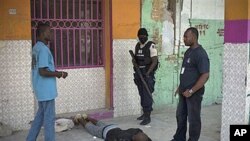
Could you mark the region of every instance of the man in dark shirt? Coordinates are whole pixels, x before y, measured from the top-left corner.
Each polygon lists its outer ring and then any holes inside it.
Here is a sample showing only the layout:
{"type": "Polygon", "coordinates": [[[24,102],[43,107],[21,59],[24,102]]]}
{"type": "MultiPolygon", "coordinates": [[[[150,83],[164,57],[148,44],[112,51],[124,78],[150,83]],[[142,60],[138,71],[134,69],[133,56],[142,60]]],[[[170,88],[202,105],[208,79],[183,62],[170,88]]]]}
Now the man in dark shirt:
{"type": "Polygon", "coordinates": [[[154,92],[155,80],[155,72],[158,66],[158,61],[157,50],[154,42],[148,40],[148,33],[146,29],[144,28],[140,28],[137,34],[139,41],[136,45],[135,48],[135,59],[131,60],[135,67],[137,65],[141,73],[144,80],[148,87],[148,91],[144,84],[137,70],[134,73],[134,81],[138,89],[138,90],[140,97],[140,101],[143,112],[141,116],[136,119],[138,120],[142,120],[139,125],[146,125],[150,123],[151,121],[151,113],[153,110],[152,106],[153,104],[153,100],[152,93],[154,92]]]}
{"type": "Polygon", "coordinates": [[[172,141],[186,141],[187,123],[187,119],[189,122],[189,137],[188,141],[198,141],[200,136],[201,126],[201,116],[200,118],[201,110],[201,104],[203,95],[205,90],[204,86],[209,77],[209,60],[208,56],[206,52],[198,42],[198,32],[196,28],[190,27],[185,31],[184,36],[184,42],[186,46],[190,46],[185,53],[180,74],[180,82],[179,86],[176,91],[179,95],[179,102],[177,108],[176,114],[177,122],[177,128],[176,132],[172,141]]]}
{"type": "Polygon", "coordinates": [[[130,129],[124,130],[120,129],[117,125],[113,124],[106,124],[100,121],[98,121],[95,119],[88,117],[78,117],[73,120],[76,125],[79,124],[80,124],[92,135],[105,140],[106,141],[152,141],[141,129],[137,128],[128,128],[130,129]]]}

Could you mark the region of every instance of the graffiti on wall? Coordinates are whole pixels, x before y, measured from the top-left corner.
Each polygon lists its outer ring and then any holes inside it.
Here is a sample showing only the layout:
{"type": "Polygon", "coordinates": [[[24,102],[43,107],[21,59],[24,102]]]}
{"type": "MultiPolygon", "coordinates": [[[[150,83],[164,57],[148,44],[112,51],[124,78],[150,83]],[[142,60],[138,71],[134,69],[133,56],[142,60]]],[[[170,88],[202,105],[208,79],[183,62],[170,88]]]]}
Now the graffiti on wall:
{"type": "Polygon", "coordinates": [[[206,91],[204,95],[204,100],[203,102],[206,106],[206,104],[210,104],[222,99],[222,71],[222,65],[223,63],[222,58],[223,50],[224,44],[223,46],[224,40],[223,36],[224,30],[224,20],[219,20],[199,19],[192,19],[191,22],[191,26],[196,27],[198,30],[201,38],[199,38],[199,42],[207,52],[210,59],[210,65],[213,66],[211,69],[210,77],[208,83],[206,83],[206,91]]]}
{"type": "MultiPolygon", "coordinates": [[[[205,36],[207,31],[209,28],[209,24],[206,23],[202,24],[198,24],[194,26],[198,29],[200,37],[201,36],[205,36]]],[[[224,28],[218,28],[216,34],[217,32],[218,36],[224,36],[224,28]]]]}
{"type": "Polygon", "coordinates": [[[224,29],[223,28],[219,28],[217,31],[217,34],[220,36],[224,36],[224,29]]]}
{"type": "Polygon", "coordinates": [[[201,36],[205,36],[206,35],[206,31],[209,29],[209,25],[207,24],[197,24],[199,25],[195,25],[195,26],[199,32],[200,37],[201,36]]]}

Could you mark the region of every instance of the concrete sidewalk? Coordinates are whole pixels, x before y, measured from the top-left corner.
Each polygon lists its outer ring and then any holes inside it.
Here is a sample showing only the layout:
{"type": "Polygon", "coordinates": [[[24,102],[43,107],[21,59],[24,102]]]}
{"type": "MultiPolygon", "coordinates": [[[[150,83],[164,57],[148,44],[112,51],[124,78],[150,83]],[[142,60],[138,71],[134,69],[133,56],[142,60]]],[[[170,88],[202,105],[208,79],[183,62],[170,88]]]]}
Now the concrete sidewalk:
{"type": "MultiPolygon", "coordinates": [[[[140,128],[151,137],[152,141],[167,141],[171,140],[174,133],[176,129],[175,108],[169,107],[161,111],[155,111],[152,115],[152,121],[149,125],[145,126],[140,126],[139,121],[135,120],[138,115],[134,116],[122,117],[103,120],[106,122],[109,123],[117,123],[123,129],[132,128],[140,128]]],[[[201,134],[200,141],[220,141],[220,137],[221,115],[221,105],[213,105],[207,106],[202,108],[202,130],[201,134]]],[[[57,141],[102,141],[102,139],[95,138],[86,132],[86,130],[82,127],[74,127],[72,130],[64,132],[58,133],[56,135],[57,141]]],[[[26,136],[28,131],[19,131],[8,137],[0,137],[0,141],[25,141],[26,136]]],[[[43,141],[43,132],[41,132],[37,141],[43,141]]]]}

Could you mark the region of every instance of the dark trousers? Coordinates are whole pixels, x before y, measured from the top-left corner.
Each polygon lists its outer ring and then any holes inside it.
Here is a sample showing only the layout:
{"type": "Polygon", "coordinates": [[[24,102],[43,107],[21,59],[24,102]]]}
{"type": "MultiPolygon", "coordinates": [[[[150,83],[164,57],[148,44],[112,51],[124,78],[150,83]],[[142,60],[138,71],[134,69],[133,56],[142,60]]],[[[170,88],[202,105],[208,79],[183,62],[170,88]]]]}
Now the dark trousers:
{"type": "MultiPolygon", "coordinates": [[[[154,109],[152,107],[153,101],[153,100],[149,93],[147,91],[143,83],[140,78],[139,74],[136,71],[134,74],[134,79],[135,83],[137,86],[139,92],[141,103],[141,105],[143,109],[144,114],[146,112],[150,112],[154,109]]],[[[148,76],[150,77],[146,77],[146,69],[140,69],[142,73],[143,77],[147,84],[151,92],[151,94],[152,94],[154,90],[155,80],[154,73],[152,73],[148,76]]]]}
{"type": "Polygon", "coordinates": [[[177,108],[176,114],[177,124],[177,128],[174,138],[177,141],[186,141],[187,123],[187,118],[189,122],[189,137],[188,141],[198,141],[200,136],[201,128],[201,116],[200,118],[201,112],[201,106],[202,98],[204,91],[200,92],[199,91],[195,93],[190,97],[188,98],[184,97],[182,94],[179,94],[179,102],[177,108]]]}

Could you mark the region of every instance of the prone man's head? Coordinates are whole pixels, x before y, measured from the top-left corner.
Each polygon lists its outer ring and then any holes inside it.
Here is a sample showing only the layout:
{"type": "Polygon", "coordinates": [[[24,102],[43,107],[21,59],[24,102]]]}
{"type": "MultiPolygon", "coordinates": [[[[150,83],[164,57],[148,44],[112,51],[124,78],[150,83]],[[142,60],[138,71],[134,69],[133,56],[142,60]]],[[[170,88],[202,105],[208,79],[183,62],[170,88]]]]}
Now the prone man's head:
{"type": "Polygon", "coordinates": [[[133,136],[132,140],[135,141],[152,141],[146,134],[142,132],[138,132],[137,134],[133,136]]]}

